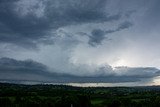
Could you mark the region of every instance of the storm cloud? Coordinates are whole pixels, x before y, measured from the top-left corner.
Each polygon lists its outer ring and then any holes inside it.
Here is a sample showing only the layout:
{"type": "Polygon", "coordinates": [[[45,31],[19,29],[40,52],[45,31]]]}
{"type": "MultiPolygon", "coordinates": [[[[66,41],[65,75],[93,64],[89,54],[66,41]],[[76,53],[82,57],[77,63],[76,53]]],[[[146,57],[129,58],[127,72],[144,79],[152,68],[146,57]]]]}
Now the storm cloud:
{"type": "Polygon", "coordinates": [[[123,29],[127,29],[133,25],[131,22],[126,21],[122,23],[114,30],[108,30],[104,31],[100,29],[95,29],[91,32],[91,36],[89,36],[89,39],[88,43],[92,46],[100,45],[104,39],[108,39],[108,40],[110,39],[106,37],[106,35],[112,33],[123,30],[123,29]]]}
{"type": "Polygon", "coordinates": [[[105,8],[106,0],[93,1],[89,0],[86,1],[80,0],[76,2],[72,0],[64,1],[66,0],[49,0],[45,1],[39,0],[31,0],[27,1],[23,0],[18,0],[6,1],[2,0],[0,3],[0,29],[1,27],[0,34],[0,41],[6,43],[10,43],[18,45],[25,47],[35,47],[39,43],[47,43],[46,40],[50,40],[51,35],[55,35],[49,31],[54,31],[61,27],[65,26],[81,24],[88,23],[100,23],[108,21],[117,20],[121,19],[120,18],[120,14],[110,15],[105,13],[104,8],[105,8]]]}
{"type": "Polygon", "coordinates": [[[155,84],[159,84],[158,80],[160,65],[160,42],[159,44],[160,39],[159,8],[160,0],[150,0],[146,2],[145,0],[77,0],[4,0],[0,0],[0,75],[0,79],[10,81],[29,81],[52,82],[115,82],[134,82],[149,79],[148,83],[155,84]]]}
{"type": "Polygon", "coordinates": [[[9,58],[1,58],[0,61],[0,81],[10,82],[12,81],[13,82],[24,83],[28,81],[30,82],[34,82],[53,83],[51,82],[58,83],[56,82],[65,83],[88,82],[94,83],[95,82],[105,82],[109,83],[110,82],[114,83],[121,82],[131,82],[140,81],[147,78],[152,78],[160,75],[160,70],[159,70],[155,68],[147,67],[149,68],[135,68],[121,67],[117,67],[114,71],[111,66],[107,65],[99,67],[96,68],[94,72],[93,70],[94,73],[87,75],[76,75],[70,74],[58,73],[58,71],[51,72],[47,66],[40,63],[36,62],[32,60],[28,60],[22,61],[9,58]]]}

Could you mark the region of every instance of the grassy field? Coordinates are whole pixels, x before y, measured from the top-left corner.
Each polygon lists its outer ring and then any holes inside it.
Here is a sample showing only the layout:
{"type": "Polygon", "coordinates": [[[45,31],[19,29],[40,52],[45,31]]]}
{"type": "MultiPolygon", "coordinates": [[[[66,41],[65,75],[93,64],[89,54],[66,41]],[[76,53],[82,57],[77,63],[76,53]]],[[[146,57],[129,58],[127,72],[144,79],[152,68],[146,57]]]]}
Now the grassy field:
{"type": "Polygon", "coordinates": [[[91,87],[86,88],[82,87],[75,87],[63,85],[30,85],[10,84],[0,83],[0,107],[27,107],[31,106],[40,107],[158,107],[160,104],[160,87],[158,86],[142,87],[91,87]]]}

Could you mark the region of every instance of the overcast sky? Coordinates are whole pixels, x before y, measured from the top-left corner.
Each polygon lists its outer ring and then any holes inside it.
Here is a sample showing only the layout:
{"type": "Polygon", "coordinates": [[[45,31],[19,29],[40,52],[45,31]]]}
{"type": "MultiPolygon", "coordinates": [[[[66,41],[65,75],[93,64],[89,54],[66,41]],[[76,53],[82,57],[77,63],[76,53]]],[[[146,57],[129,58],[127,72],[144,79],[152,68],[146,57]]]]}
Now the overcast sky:
{"type": "MultiPolygon", "coordinates": [[[[103,76],[110,79],[104,80],[110,82],[116,82],[119,80],[126,82],[140,81],[145,79],[153,84],[158,81],[158,79],[153,79],[160,75],[160,33],[160,0],[0,0],[0,72],[1,74],[0,79],[3,80],[7,79],[14,80],[26,80],[26,78],[33,79],[32,72],[37,73],[38,71],[48,73],[58,73],[68,75],[83,77],[99,77],[103,76]],[[20,74],[28,72],[28,76],[24,75],[22,78],[20,74]],[[121,79],[125,77],[125,81],[121,79]]],[[[55,77],[49,77],[36,77],[42,81],[47,80],[50,81],[55,77]]],[[[94,81],[86,79],[87,82],[94,81]]],[[[99,79],[95,80],[99,82],[99,79]]]]}

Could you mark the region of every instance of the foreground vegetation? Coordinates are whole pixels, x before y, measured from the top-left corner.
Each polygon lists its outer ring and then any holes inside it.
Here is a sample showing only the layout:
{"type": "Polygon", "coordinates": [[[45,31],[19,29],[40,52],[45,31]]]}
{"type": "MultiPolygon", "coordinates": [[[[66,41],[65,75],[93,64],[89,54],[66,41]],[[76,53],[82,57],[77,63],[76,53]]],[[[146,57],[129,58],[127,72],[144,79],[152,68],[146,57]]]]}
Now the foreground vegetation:
{"type": "Polygon", "coordinates": [[[61,85],[26,85],[10,84],[0,83],[0,107],[30,107],[34,106],[35,107],[158,107],[160,104],[160,86],[144,87],[112,87],[108,88],[102,87],[87,87],[89,88],[76,87],[61,85]]]}

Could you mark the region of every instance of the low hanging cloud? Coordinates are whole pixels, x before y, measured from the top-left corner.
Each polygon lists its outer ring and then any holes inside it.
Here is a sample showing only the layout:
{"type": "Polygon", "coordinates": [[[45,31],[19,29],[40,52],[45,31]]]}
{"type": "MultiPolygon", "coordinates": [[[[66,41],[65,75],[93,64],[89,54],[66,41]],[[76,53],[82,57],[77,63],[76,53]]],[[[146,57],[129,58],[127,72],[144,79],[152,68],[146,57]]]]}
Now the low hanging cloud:
{"type": "Polygon", "coordinates": [[[153,78],[160,75],[160,70],[152,67],[141,68],[141,67],[136,68],[122,67],[118,67],[114,69],[112,69],[112,67],[108,65],[98,66],[97,67],[91,74],[86,70],[86,74],[77,74],[77,75],[69,73],[59,73],[56,70],[51,72],[48,67],[40,63],[36,62],[32,60],[28,60],[22,61],[9,58],[1,58],[0,61],[0,81],[5,81],[9,82],[13,81],[14,82],[18,81],[19,83],[28,82],[41,82],[39,83],[51,82],[55,83],[60,82],[65,83],[72,82],[110,82],[114,83],[123,82],[134,82],[149,78],[153,78]]]}
{"type": "Polygon", "coordinates": [[[47,67],[44,65],[40,63],[36,62],[32,60],[19,61],[11,58],[1,58],[0,61],[0,70],[3,71],[12,71],[10,72],[15,71],[21,71],[19,72],[23,71],[22,72],[26,70],[26,72],[34,73],[38,72],[47,71],[47,67]]]}
{"type": "Polygon", "coordinates": [[[18,82],[25,81],[35,81],[39,82],[37,81],[43,82],[50,81],[52,80],[53,82],[54,78],[58,75],[56,72],[50,73],[47,66],[43,64],[36,62],[32,60],[27,60],[23,61],[17,60],[10,58],[1,58],[0,61],[0,81],[20,81],[18,82]]]}

